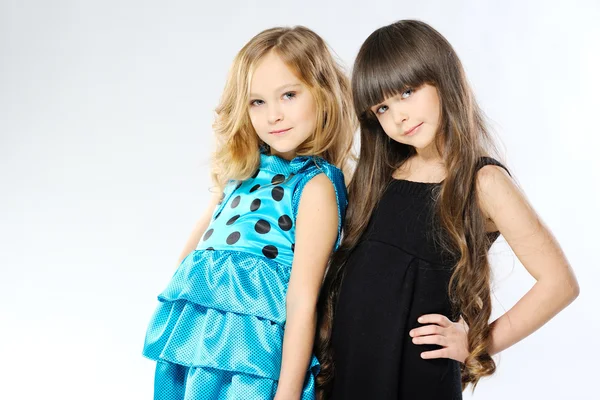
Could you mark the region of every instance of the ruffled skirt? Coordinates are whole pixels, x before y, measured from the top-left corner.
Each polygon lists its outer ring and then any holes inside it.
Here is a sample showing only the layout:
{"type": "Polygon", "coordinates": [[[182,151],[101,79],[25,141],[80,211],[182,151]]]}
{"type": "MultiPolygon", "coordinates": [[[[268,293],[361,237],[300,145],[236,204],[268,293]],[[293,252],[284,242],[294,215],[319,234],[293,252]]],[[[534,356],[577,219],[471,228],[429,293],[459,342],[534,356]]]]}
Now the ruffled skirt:
{"type": "MultiPolygon", "coordinates": [[[[242,252],[216,251],[193,251],[181,264],[168,286],[159,296],[159,304],[148,327],[143,353],[147,357],[157,361],[155,381],[155,399],[175,400],[182,399],[272,399],[275,395],[280,372],[285,318],[285,298],[290,271],[289,267],[265,258],[242,252]]],[[[315,380],[319,367],[317,359],[313,356],[305,378],[302,400],[315,399],[315,380]]]]}

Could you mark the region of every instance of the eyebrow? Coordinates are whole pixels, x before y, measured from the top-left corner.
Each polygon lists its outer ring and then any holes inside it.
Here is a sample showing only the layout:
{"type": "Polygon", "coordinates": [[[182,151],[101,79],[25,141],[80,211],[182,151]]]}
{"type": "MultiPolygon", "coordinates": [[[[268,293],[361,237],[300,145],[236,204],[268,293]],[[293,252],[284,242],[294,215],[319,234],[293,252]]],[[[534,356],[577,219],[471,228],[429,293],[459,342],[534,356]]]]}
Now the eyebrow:
{"type": "MultiPolygon", "coordinates": [[[[300,87],[303,85],[301,83],[297,83],[295,84],[286,84],[279,87],[274,90],[274,92],[280,92],[287,88],[291,88],[300,87]]],[[[250,93],[250,97],[262,97],[259,95],[254,93],[250,93]]]]}
{"type": "Polygon", "coordinates": [[[377,104],[371,107],[370,106],[370,110],[373,112],[376,112],[380,107],[384,105],[385,101],[382,102],[377,104]]]}

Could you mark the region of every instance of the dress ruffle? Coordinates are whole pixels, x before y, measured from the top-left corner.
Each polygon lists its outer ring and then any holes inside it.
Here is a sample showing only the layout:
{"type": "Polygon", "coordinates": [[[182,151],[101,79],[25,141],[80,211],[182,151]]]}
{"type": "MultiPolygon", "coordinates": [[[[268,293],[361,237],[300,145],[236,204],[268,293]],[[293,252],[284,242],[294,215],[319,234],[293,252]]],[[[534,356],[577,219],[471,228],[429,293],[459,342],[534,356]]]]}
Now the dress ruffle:
{"type": "Polygon", "coordinates": [[[291,268],[269,259],[240,251],[222,250],[207,250],[191,252],[178,268],[166,289],[158,296],[159,300],[165,302],[174,301],[183,299],[205,307],[223,311],[259,317],[283,325],[286,319],[285,301],[291,268]]]}
{"type": "MultiPolygon", "coordinates": [[[[285,317],[285,292],[289,278],[289,268],[267,259],[230,251],[194,251],[184,260],[168,286],[159,297],[160,304],[156,310],[148,328],[143,352],[147,358],[194,368],[209,368],[253,375],[274,380],[279,380],[285,317]]],[[[316,376],[319,370],[319,363],[313,355],[309,369],[310,375],[316,376]]]]}
{"type": "MultiPolygon", "coordinates": [[[[198,400],[262,400],[273,399],[276,393],[278,385],[277,381],[252,375],[201,367],[187,367],[158,360],[156,371],[157,380],[155,382],[155,400],[193,399],[198,400]]],[[[300,400],[315,400],[315,374],[310,372],[306,374],[300,400]]]]}

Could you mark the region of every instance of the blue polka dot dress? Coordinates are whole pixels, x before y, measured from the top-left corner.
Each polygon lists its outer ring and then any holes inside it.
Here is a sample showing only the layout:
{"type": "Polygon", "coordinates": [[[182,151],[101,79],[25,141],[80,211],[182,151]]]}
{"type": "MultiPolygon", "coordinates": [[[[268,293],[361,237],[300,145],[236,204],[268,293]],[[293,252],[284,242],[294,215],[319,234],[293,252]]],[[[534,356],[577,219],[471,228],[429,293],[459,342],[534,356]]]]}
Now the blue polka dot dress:
{"type": "MultiPolygon", "coordinates": [[[[281,365],[283,339],[286,319],[285,301],[294,253],[296,218],[301,195],[306,183],[317,174],[324,173],[333,183],[337,198],[339,218],[337,247],[347,201],[343,175],[339,169],[320,158],[300,156],[288,161],[277,156],[261,153],[260,167],[250,179],[242,182],[231,182],[226,186],[223,200],[214,213],[213,218],[196,249],[184,259],[165,290],[158,296],[159,304],[150,322],[142,354],[157,361],[155,380],[155,399],[170,400],[187,399],[271,399],[275,396],[281,365]]],[[[305,377],[302,400],[315,399],[315,378],[319,370],[318,360],[313,356],[305,377]]]]}

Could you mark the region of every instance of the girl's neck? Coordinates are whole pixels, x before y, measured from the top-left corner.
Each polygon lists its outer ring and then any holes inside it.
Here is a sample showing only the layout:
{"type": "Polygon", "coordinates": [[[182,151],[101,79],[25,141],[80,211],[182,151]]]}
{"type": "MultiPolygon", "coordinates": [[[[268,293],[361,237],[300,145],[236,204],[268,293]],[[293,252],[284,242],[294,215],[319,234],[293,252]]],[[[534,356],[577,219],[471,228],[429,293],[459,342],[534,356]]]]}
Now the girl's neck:
{"type": "Polygon", "coordinates": [[[441,154],[436,145],[435,141],[434,141],[422,149],[415,149],[416,153],[414,157],[417,157],[421,159],[425,162],[435,161],[439,161],[443,159],[441,154]]]}
{"type": "Polygon", "coordinates": [[[396,179],[401,179],[420,182],[433,183],[437,183],[444,180],[446,176],[446,171],[443,159],[437,151],[417,151],[417,153],[404,162],[401,167],[394,171],[393,176],[396,179]]]}
{"type": "Polygon", "coordinates": [[[295,150],[283,153],[276,152],[272,148],[269,152],[270,155],[274,155],[285,160],[289,161],[293,160],[296,156],[296,152],[295,150]]]}

